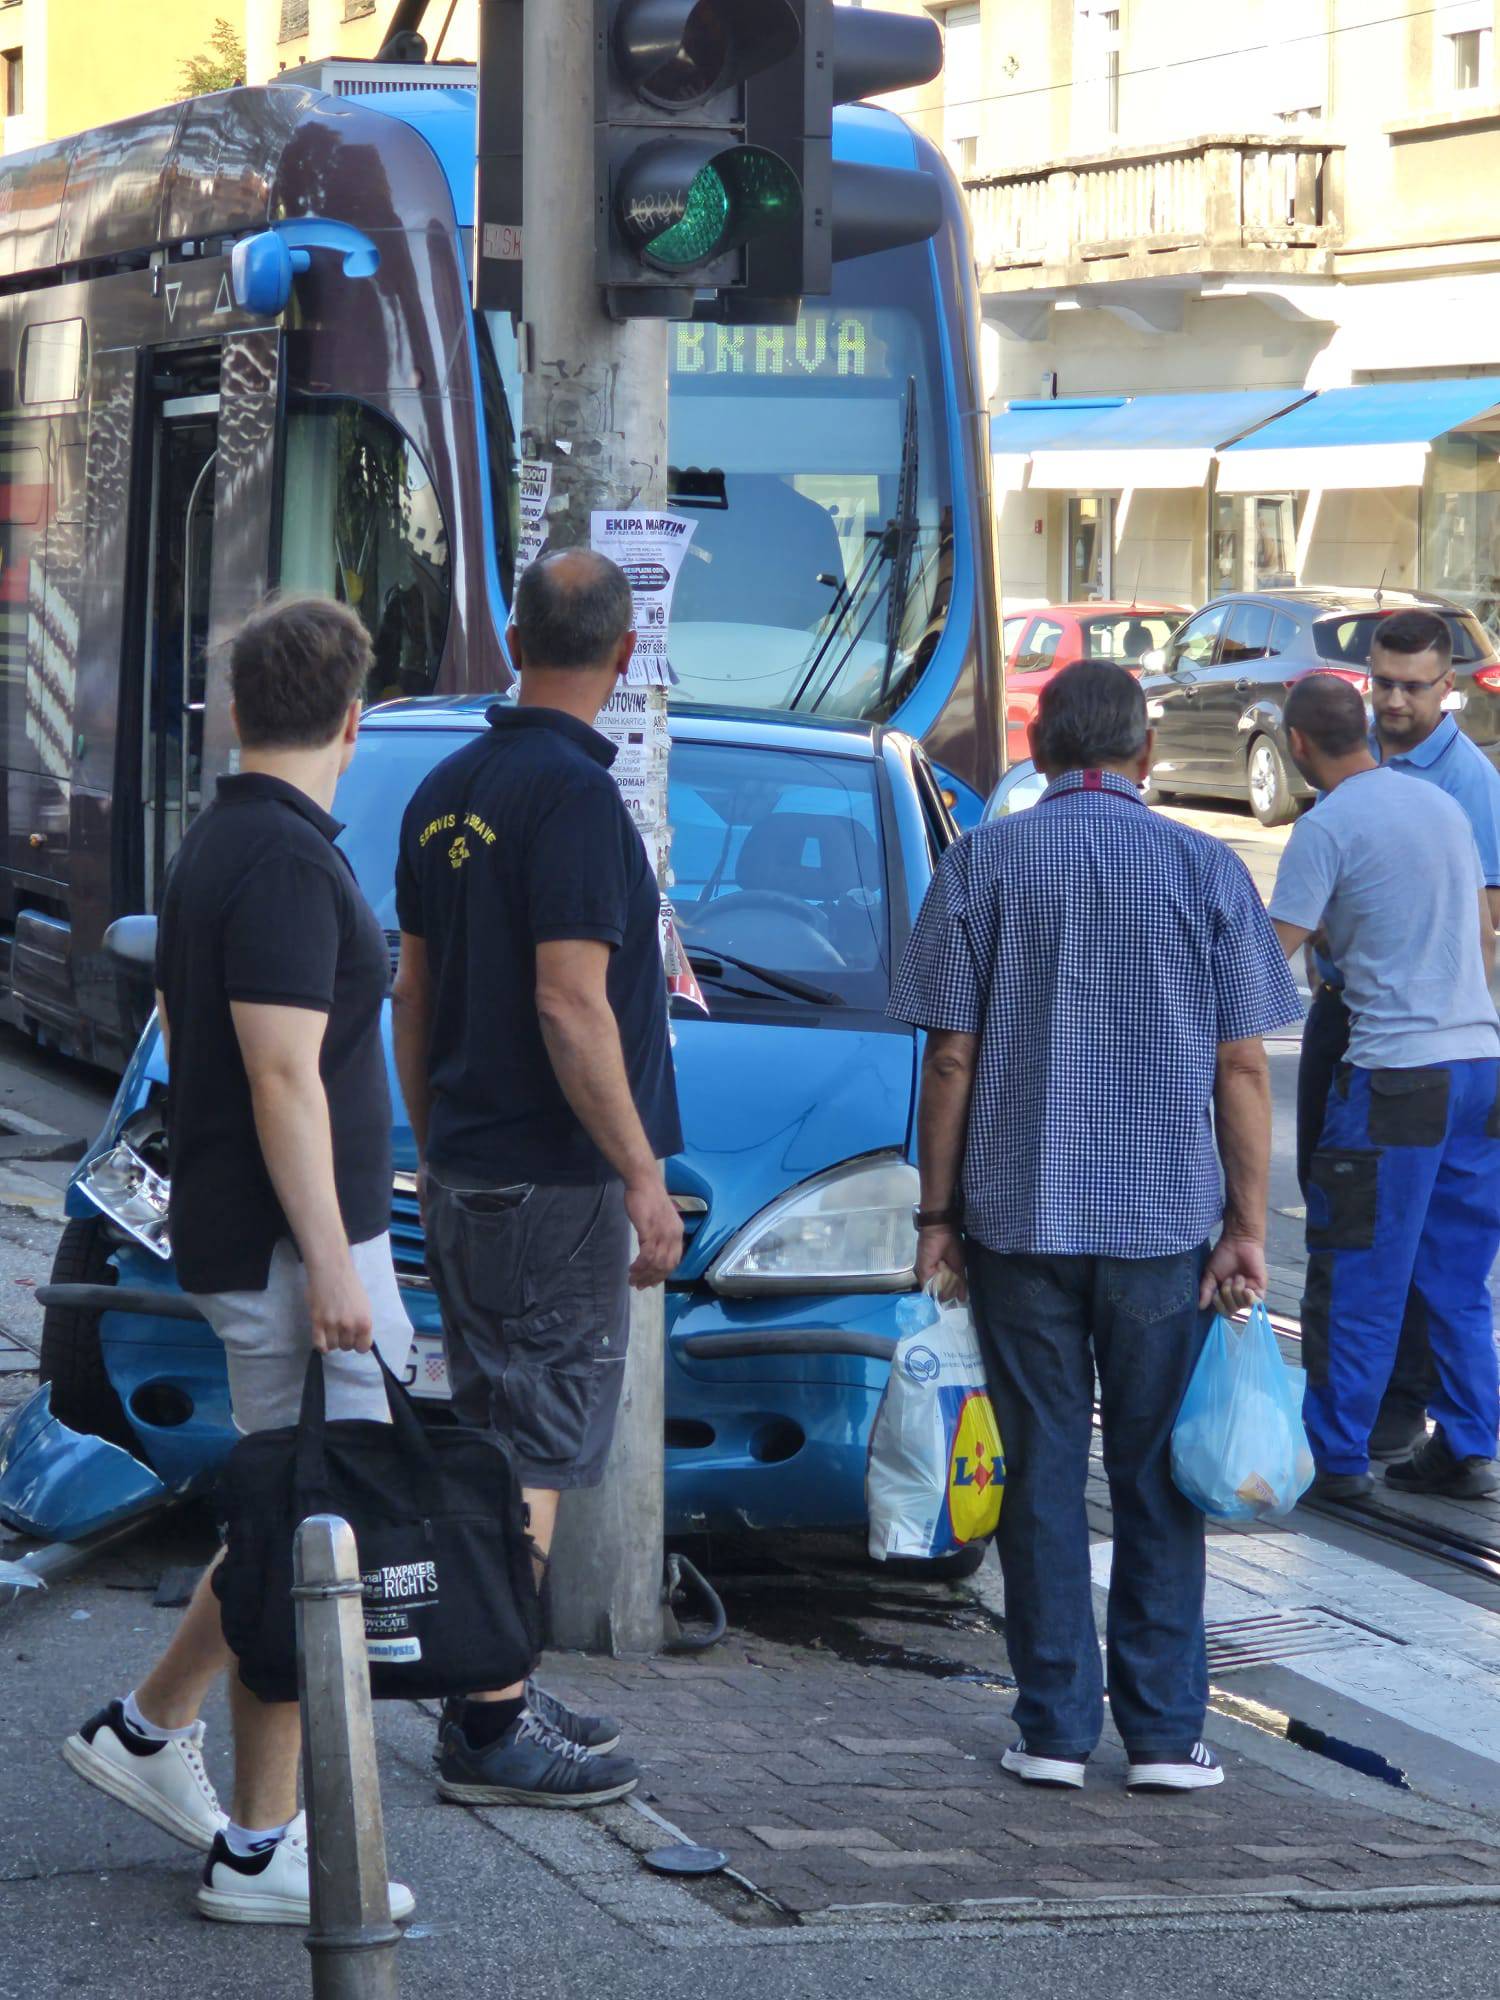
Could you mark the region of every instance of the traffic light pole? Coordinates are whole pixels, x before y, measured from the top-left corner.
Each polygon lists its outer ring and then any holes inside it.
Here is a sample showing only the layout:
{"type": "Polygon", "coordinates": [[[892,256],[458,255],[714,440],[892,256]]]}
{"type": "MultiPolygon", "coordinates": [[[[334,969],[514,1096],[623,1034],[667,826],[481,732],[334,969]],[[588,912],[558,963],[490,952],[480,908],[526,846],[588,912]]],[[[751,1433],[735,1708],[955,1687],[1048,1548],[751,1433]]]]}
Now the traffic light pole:
{"type": "MultiPolygon", "coordinates": [[[[529,332],[524,353],[523,454],[552,468],[545,527],[549,549],[589,545],[593,511],[661,508],[666,500],[667,330],[664,320],[607,318],[595,272],[595,0],[534,0],[524,8],[523,221],[523,316],[529,332]]],[[[663,1292],[633,1292],[629,1352],[615,1441],[602,1487],[564,1496],[552,1553],[551,1620],[555,1644],[611,1653],[653,1653],[662,1638],[664,1355],[663,1292]]]]}

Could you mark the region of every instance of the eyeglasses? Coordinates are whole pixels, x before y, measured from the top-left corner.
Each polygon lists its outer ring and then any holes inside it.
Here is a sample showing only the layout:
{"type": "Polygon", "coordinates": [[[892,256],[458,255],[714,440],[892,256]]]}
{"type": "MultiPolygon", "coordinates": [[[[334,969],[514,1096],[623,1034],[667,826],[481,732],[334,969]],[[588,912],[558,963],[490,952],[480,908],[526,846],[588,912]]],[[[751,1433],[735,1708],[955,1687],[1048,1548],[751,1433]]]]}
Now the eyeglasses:
{"type": "Polygon", "coordinates": [[[1432,680],[1400,680],[1377,674],[1371,674],[1372,687],[1384,693],[1400,693],[1408,698],[1413,699],[1439,686],[1447,677],[1446,673],[1432,680]]]}

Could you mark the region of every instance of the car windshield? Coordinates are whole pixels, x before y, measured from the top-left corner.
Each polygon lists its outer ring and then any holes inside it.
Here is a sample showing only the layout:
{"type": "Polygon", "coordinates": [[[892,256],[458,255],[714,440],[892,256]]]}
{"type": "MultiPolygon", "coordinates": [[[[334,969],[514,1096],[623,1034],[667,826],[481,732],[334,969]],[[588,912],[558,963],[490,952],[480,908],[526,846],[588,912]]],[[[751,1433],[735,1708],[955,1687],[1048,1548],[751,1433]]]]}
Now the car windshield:
{"type": "MultiPolygon", "coordinates": [[[[889,992],[889,930],[885,871],[873,764],[865,759],[741,745],[676,743],[670,757],[673,895],[679,929],[712,1012],[764,1013],[768,1018],[833,1004],[881,1011],[889,992]]],[[[413,791],[436,762],[472,739],[472,730],[427,727],[369,729],[339,785],[332,810],[345,825],[339,841],[386,932],[395,934],[394,880],[401,816],[413,791]]]]}
{"type": "Polygon", "coordinates": [[[1082,621],[1086,659],[1135,666],[1147,652],[1164,647],[1180,620],[1176,618],[1133,611],[1082,621]]]}
{"type": "Polygon", "coordinates": [[[930,251],[926,244],[836,264],[832,297],[807,301],[794,326],[678,324],[669,329],[671,504],[696,522],[672,607],[671,650],[680,699],[697,704],[883,719],[918,679],[941,631],[952,552],[952,500],[930,251]]]}
{"type": "MultiPolygon", "coordinates": [[[[1369,664],[1374,636],[1387,613],[1378,611],[1319,619],[1313,626],[1316,649],[1324,659],[1364,666],[1369,664]]],[[[1460,665],[1490,658],[1492,649],[1477,621],[1471,615],[1454,611],[1441,611],[1452,637],[1454,663],[1460,665]]]]}

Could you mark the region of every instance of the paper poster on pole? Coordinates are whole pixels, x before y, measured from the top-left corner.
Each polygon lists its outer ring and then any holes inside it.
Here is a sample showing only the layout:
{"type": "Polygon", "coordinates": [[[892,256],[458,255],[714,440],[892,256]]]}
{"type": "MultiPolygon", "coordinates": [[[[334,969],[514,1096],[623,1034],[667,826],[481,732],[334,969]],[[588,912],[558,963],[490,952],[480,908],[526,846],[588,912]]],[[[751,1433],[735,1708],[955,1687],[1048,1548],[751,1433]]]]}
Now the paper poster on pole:
{"type": "Polygon", "coordinates": [[[596,727],[615,746],[616,756],[610,771],[655,860],[656,829],[665,816],[669,733],[665,703],[647,686],[618,686],[598,718],[596,727]]]}
{"type": "Polygon", "coordinates": [[[547,538],[546,509],[552,488],[553,468],[551,461],[525,460],[521,462],[519,504],[520,529],[516,553],[516,572],[517,576],[540,554],[547,538]]]}
{"type": "Polygon", "coordinates": [[[635,615],[636,647],[628,678],[631,686],[669,686],[678,680],[668,657],[668,632],[676,580],[697,524],[691,519],[664,512],[596,512],[591,513],[591,547],[618,563],[631,583],[635,615]]]}

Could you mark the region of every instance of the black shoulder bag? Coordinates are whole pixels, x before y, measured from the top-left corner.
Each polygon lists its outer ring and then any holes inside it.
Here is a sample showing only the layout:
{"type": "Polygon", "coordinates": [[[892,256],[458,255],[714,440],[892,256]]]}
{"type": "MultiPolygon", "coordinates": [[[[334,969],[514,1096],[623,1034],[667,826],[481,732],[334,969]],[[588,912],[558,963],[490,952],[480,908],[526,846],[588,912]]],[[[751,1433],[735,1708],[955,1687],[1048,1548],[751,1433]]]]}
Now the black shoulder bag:
{"type": "Polygon", "coordinates": [[[221,1471],[216,1498],[227,1550],[213,1577],[225,1634],[245,1686],[266,1701],[294,1701],[298,1695],[292,1586],[293,1537],[301,1520],[315,1513],[337,1514],[349,1522],[357,1542],[372,1690],[377,1699],[433,1697],[506,1687],[527,1678],[540,1646],[540,1610],[521,1492],[509,1446],[492,1433],[450,1424],[424,1426],[404,1389],[378,1355],[392,1421],[326,1420],[322,1356],[315,1352],[309,1361],[298,1425],[248,1435],[232,1449],[221,1471]]]}

